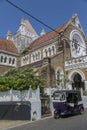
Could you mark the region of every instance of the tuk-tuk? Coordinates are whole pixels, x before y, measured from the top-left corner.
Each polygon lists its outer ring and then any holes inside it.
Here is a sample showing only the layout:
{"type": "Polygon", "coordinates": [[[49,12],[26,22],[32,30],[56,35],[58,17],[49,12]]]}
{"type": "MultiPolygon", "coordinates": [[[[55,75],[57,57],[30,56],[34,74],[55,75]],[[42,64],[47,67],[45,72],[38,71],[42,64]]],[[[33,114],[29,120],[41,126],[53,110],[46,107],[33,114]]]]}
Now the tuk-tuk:
{"type": "Polygon", "coordinates": [[[54,114],[54,118],[59,118],[61,116],[70,115],[75,114],[79,113],[77,114],[82,114],[84,111],[84,106],[83,105],[80,91],[76,90],[58,90],[54,92],[53,95],[53,100],[54,114]]]}

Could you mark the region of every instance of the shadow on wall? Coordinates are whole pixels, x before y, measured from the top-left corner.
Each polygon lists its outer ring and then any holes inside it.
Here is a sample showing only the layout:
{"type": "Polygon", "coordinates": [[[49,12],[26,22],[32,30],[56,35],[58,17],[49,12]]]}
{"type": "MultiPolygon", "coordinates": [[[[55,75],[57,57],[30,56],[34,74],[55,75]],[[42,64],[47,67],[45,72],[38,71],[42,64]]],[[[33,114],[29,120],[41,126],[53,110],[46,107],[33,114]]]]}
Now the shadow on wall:
{"type": "Polygon", "coordinates": [[[30,102],[5,102],[7,103],[3,102],[5,103],[1,102],[0,105],[0,120],[31,120],[31,106],[30,102]]]}

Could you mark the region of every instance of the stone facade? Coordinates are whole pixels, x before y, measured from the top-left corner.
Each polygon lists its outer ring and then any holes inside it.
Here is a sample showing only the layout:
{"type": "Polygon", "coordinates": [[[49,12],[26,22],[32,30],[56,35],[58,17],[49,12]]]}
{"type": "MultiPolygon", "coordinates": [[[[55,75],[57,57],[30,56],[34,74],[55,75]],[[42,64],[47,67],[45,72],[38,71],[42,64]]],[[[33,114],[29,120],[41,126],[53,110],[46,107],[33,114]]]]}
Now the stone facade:
{"type": "Polygon", "coordinates": [[[8,30],[7,35],[7,39],[12,40],[14,44],[17,48],[19,53],[23,51],[25,48],[29,46],[31,42],[38,38],[38,35],[37,34],[28,20],[24,19],[21,19],[20,23],[19,28],[15,34],[12,34],[10,30],[8,30]]]}
{"type": "Polygon", "coordinates": [[[19,28],[17,34],[16,34],[12,36],[9,32],[10,36],[7,36],[7,39],[9,39],[13,41],[18,50],[18,52],[20,52],[26,47],[27,47],[23,52],[21,56],[20,53],[18,58],[17,56],[17,66],[14,67],[18,67],[24,68],[28,67],[32,67],[35,69],[37,69],[39,74],[42,74],[42,78],[44,79],[44,86],[45,88],[49,87],[54,88],[54,87],[58,87],[58,89],[80,89],[81,91],[86,90],[87,90],[87,84],[86,86],[87,78],[87,48],[86,50],[87,45],[87,41],[84,33],[77,15],[74,15],[69,21],[62,25],[54,31],[52,31],[46,34],[45,33],[42,35],[38,37],[36,33],[33,29],[30,29],[31,33],[33,33],[31,37],[32,38],[33,38],[30,43],[29,40],[26,44],[25,40],[21,41],[21,37],[26,37],[23,39],[26,39],[27,34],[23,35],[24,31],[26,31],[26,24],[25,20],[22,20],[19,28]],[[19,42],[16,42],[16,36],[20,37],[19,38],[19,42]],[[23,49],[21,46],[19,48],[18,45],[19,44],[24,45],[23,49]],[[21,32],[19,36],[19,34],[20,30],[21,32]]]}

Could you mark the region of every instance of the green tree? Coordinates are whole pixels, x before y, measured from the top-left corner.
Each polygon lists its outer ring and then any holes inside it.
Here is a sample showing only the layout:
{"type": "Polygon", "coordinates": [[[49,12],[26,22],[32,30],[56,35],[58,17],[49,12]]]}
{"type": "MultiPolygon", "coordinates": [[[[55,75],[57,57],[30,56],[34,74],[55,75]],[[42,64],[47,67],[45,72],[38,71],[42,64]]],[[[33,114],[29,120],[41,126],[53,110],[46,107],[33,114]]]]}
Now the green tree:
{"type": "Polygon", "coordinates": [[[0,91],[5,91],[10,90],[10,88],[7,82],[6,83],[7,79],[7,78],[3,76],[0,76],[0,91]]]}
{"type": "Polygon", "coordinates": [[[29,89],[30,85],[32,89],[36,89],[37,87],[42,85],[42,81],[40,77],[40,76],[37,75],[37,71],[35,71],[31,68],[26,68],[28,69],[12,69],[10,70],[2,76],[0,78],[0,85],[4,86],[5,87],[0,87],[0,90],[8,90],[12,88],[12,89],[19,90],[25,90],[29,89]]]}

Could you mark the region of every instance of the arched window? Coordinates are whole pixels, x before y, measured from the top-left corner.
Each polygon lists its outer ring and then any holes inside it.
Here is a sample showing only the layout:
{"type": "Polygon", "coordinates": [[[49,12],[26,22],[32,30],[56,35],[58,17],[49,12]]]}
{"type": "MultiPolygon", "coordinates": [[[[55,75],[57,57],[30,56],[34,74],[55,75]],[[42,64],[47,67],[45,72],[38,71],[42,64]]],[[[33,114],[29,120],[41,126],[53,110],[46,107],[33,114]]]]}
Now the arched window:
{"type": "Polygon", "coordinates": [[[3,56],[1,56],[1,62],[3,62],[3,56]]]}
{"type": "Polygon", "coordinates": [[[47,57],[48,56],[48,52],[46,48],[45,50],[45,56],[47,57]]]}
{"type": "Polygon", "coordinates": [[[38,56],[36,52],[35,54],[35,60],[39,59],[38,58],[38,56]]]}
{"type": "Polygon", "coordinates": [[[61,71],[60,68],[57,72],[57,82],[59,86],[60,83],[60,77],[61,71]]]}
{"type": "Polygon", "coordinates": [[[13,59],[12,62],[13,65],[15,63],[15,59],[13,59]]]}
{"type": "Polygon", "coordinates": [[[35,59],[35,55],[33,53],[33,57],[32,55],[33,58],[33,62],[35,59]]]}
{"type": "Polygon", "coordinates": [[[7,57],[4,58],[4,63],[8,62],[7,61],[7,57]]]}
{"type": "Polygon", "coordinates": [[[38,53],[37,56],[38,54],[38,59],[40,59],[40,52],[38,52],[38,53]]]}
{"type": "Polygon", "coordinates": [[[56,47],[52,46],[52,51],[53,55],[55,52],[55,48],[56,47]]]}
{"type": "Polygon", "coordinates": [[[52,49],[48,48],[49,54],[50,57],[51,55],[51,50],[52,49]]]}
{"type": "Polygon", "coordinates": [[[60,84],[62,81],[64,77],[64,76],[63,72],[61,68],[59,68],[56,73],[57,85],[61,85],[60,84]]]}
{"type": "Polygon", "coordinates": [[[11,58],[9,58],[9,64],[11,64],[11,58]]]}

